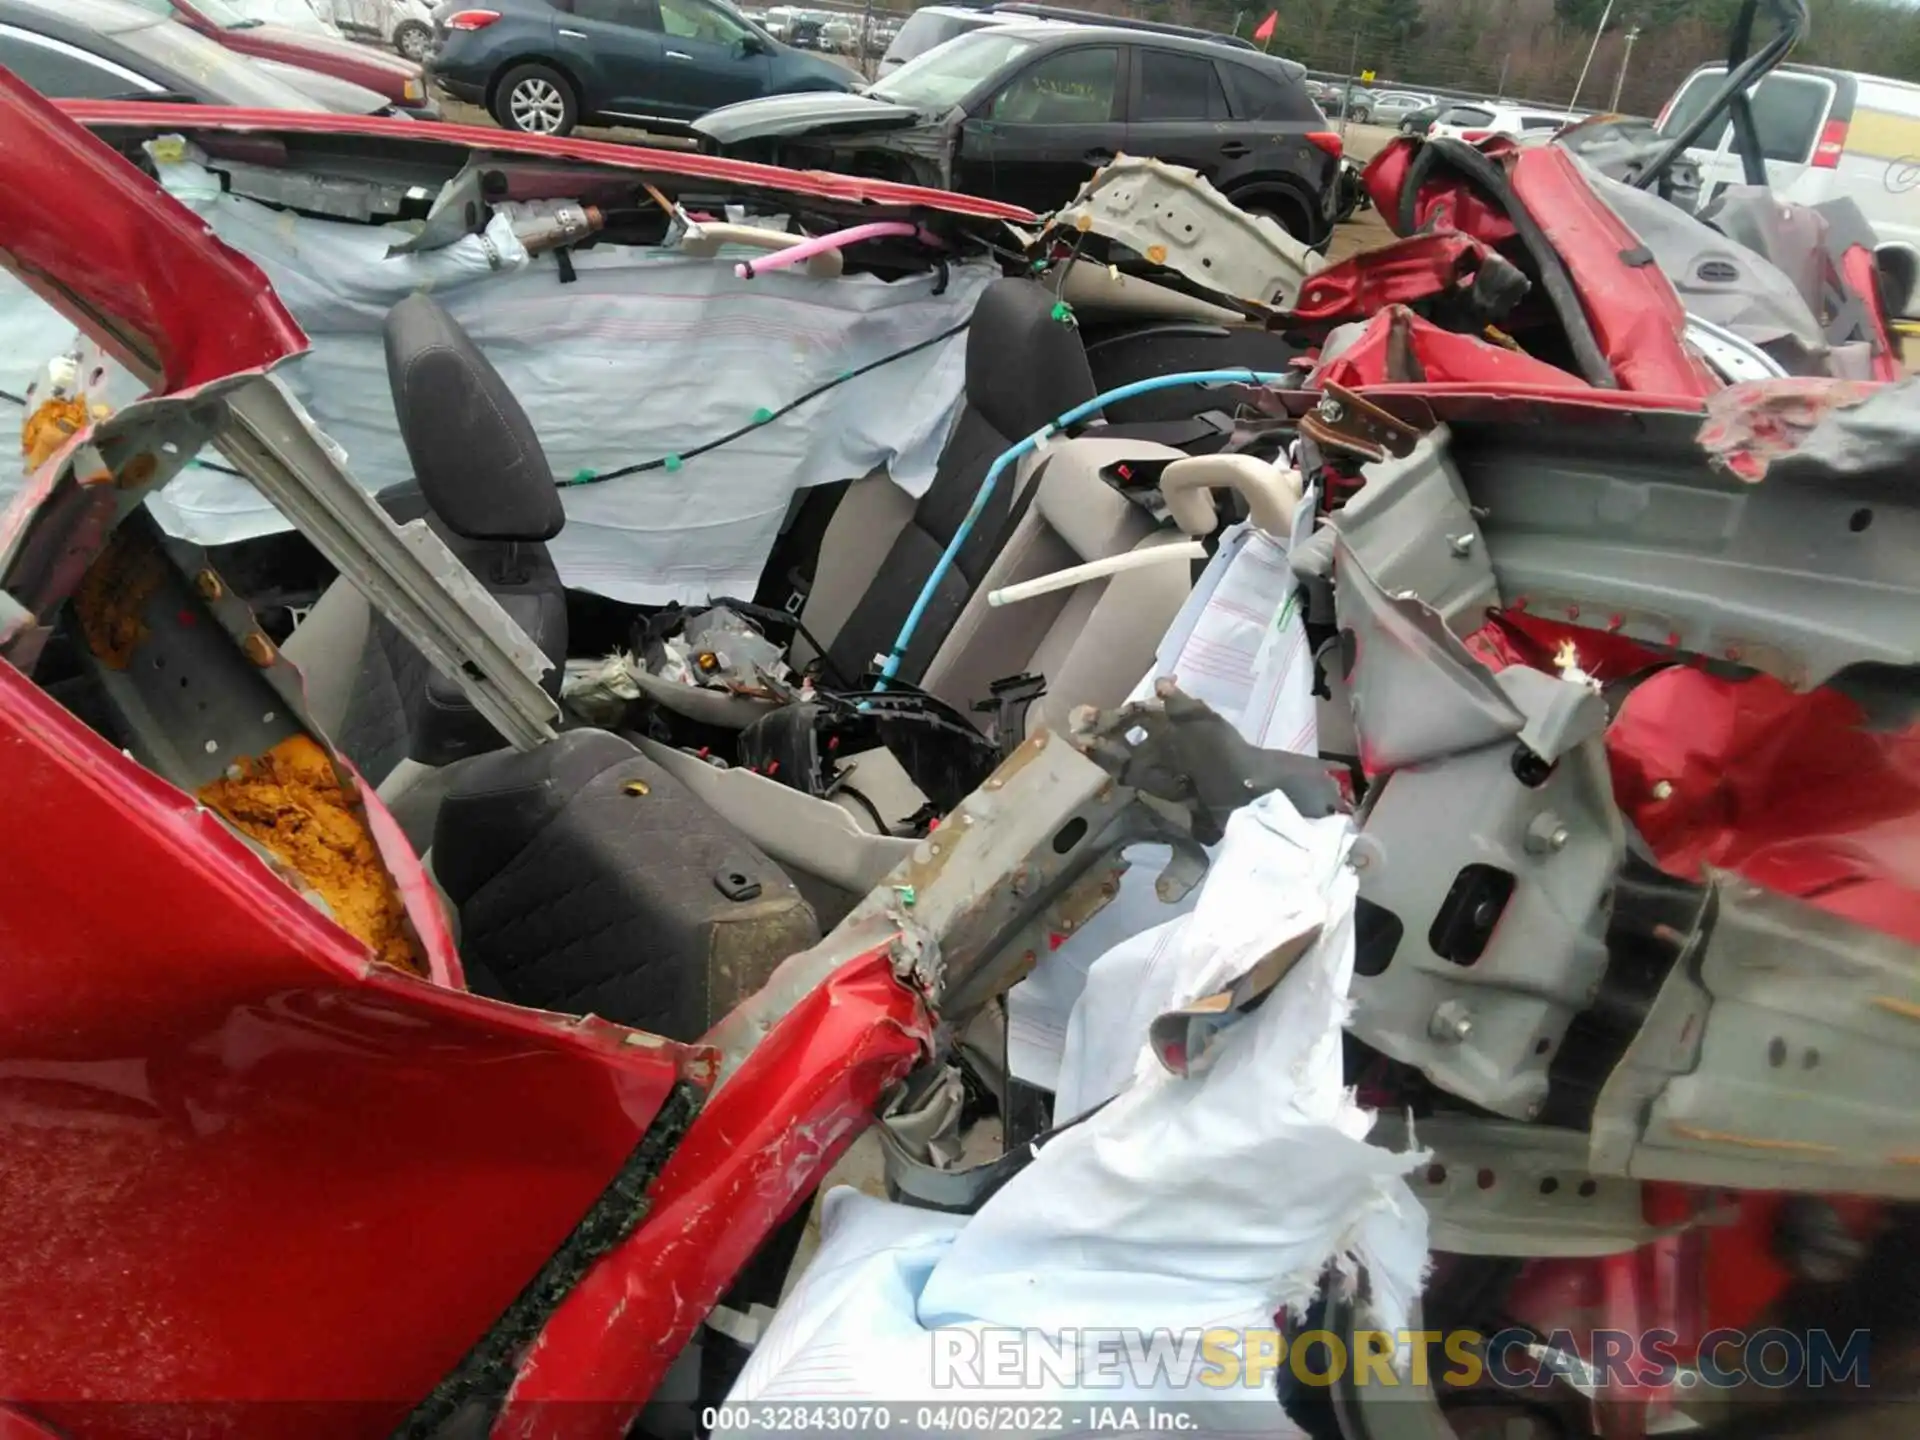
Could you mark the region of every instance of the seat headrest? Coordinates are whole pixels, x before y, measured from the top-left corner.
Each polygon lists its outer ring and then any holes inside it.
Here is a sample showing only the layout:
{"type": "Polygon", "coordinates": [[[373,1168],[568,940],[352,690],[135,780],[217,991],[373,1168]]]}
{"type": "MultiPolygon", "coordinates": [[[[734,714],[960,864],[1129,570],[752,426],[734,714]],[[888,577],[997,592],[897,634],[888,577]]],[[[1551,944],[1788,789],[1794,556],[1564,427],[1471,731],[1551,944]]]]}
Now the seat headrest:
{"type": "Polygon", "coordinates": [[[395,304],[385,319],[385,347],[390,386],[400,430],[418,482],[434,512],[454,533],[473,540],[545,541],[561,531],[565,517],[548,461],[523,408],[472,339],[440,304],[422,293],[395,304]]]}
{"type": "Polygon", "coordinates": [[[1024,437],[1064,412],[1093,398],[1097,392],[1079,330],[1054,317],[1055,296],[1035,281],[1003,278],[987,286],[976,303],[966,344],[966,400],[996,431],[1012,440],[1024,437]]]}

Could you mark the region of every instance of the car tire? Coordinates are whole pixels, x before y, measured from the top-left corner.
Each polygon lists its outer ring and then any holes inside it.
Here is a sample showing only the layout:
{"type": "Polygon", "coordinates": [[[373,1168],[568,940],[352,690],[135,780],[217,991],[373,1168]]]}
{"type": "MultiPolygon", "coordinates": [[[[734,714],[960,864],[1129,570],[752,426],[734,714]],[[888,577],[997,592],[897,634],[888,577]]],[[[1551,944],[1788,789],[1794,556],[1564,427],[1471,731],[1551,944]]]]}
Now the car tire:
{"type": "Polygon", "coordinates": [[[505,129],[537,135],[565,136],[573,130],[579,118],[578,102],[571,84],[560,72],[544,64],[528,63],[513,67],[504,74],[494,89],[493,116],[505,129]]]}
{"type": "Polygon", "coordinates": [[[1363,124],[1371,123],[1371,112],[1363,107],[1352,109],[1347,118],[1354,123],[1363,124]]]}
{"type": "Polygon", "coordinates": [[[1313,225],[1309,206],[1302,200],[1297,200],[1290,195],[1269,192],[1240,201],[1232,201],[1246,213],[1271,219],[1290,235],[1310,247],[1322,238],[1316,233],[1320,227],[1313,225]]]}
{"type": "Polygon", "coordinates": [[[432,47],[432,32],[430,27],[418,21],[407,21],[397,27],[393,36],[394,49],[403,57],[417,63],[424,61],[432,47]]]}

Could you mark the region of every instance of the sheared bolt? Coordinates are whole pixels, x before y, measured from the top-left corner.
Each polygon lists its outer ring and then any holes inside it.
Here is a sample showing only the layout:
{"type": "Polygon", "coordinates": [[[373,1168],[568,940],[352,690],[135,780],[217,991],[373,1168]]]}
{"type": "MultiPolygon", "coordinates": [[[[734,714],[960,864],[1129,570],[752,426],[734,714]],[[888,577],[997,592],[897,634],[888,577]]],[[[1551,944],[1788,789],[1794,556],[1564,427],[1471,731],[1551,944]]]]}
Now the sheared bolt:
{"type": "Polygon", "coordinates": [[[1653,798],[1657,801],[1665,801],[1671,798],[1674,792],[1674,786],[1670,781],[1660,780],[1653,785],[1652,790],[1653,798]]]}
{"type": "Polygon", "coordinates": [[[1472,1032],[1473,1024],[1471,1013],[1460,1001],[1448,1000],[1441,1003],[1432,1014],[1428,1028],[1429,1035],[1435,1040],[1447,1044],[1458,1044],[1467,1040],[1472,1032]]]}
{"type": "Polygon", "coordinates": [[[201,569],[194,577],[195,588],[202,597],[209,601],[218,601],[224,592],[219,576],[212,569],[201,569]]]}
{"type": "Polygon", "coordinates": [[[1570,838],[1570,830],[1552,811],[1546,811],[1536,816],[1528,827],[1524,843],[1528,852],[1537,855],[1551,854],[1563,849],[1570,838]]]}
{"type": "Polygon", "coordinates": [[[1471,532],[1450,537],[1449,544],[1450,550],[1455,557],[1464,558],[1471,554],[1474,546],[1475,538],[1471,532]]]}
{"type": "Polygon", "coordinates": [[[256,631],[245,636],[241,643],[241,648],[246,656],[256,667],[267,668],[273,664],[277,656],[277,650],[266,635],[256,631]]]}
{"type": "Polygon", "coordinates": [[[1317,408],[1317,415],[1323,421],[1330,424],[1337,423],[1345,417],[1344,406],[1337,400],[1329,397],[1321,400],[1317,408]]]}

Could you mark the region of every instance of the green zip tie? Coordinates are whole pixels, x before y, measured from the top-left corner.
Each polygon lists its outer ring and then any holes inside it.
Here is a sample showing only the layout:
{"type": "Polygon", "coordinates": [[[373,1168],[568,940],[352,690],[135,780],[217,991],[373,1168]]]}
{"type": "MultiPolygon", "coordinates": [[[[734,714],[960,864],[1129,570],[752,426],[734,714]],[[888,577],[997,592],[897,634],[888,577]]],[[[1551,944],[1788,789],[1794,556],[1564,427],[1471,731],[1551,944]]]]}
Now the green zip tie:
{"type": "Polygon", "coordinates": [[[760,407],[754,412],[753,420],[756,425],[763,425],[770,422],[773,418],[773,411],[766,407],[760,407]]]}
{"type": "Polygon", "coordinates": [[[677,472],[681,467],[683,462],[679,454],[669,454],[663,458],[663,468],[669,472],[677,472]]]}

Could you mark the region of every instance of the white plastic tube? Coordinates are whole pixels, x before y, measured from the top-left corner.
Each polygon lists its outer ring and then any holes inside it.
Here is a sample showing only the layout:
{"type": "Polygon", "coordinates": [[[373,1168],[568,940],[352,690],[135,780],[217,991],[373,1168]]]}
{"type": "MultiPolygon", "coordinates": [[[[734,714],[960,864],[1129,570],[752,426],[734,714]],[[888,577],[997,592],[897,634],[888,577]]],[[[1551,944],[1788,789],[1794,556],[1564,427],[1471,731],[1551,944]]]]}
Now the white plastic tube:
{"type": "Polygon", "coordinates": [[[1184,541],[1171,544],[1150,546],[1095,560],[1047,575],[990,591],[988,598],[990,606],[998,607],[1023,601],[1093,580],[1163,562],[1188,561],[1204,557],[1205,547],[1200,541],[1184,541]]]}

